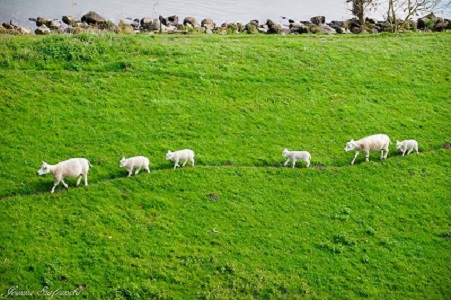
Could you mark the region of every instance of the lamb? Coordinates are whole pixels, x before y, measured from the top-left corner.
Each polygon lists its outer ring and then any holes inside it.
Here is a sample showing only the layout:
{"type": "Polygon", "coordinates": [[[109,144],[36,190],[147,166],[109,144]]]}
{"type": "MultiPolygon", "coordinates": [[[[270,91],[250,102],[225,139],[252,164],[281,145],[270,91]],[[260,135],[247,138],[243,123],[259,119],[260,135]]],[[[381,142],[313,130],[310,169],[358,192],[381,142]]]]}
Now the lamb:
{"type": "Polygon", "coordinates": [[[76,185],[79,185],[82,177],[84,178],[85,186],[87,186],[88,182],[87,177],[89,169],[92,166],[88,160],[84,158],[73,158],[60,162],[55,165],[51,165],[43,161],[43,165],[37,172],[38,175],[42,175],[50,173],[52,174],[55,180],[51,193],[54,193],[55,188],[61,181],[65,188],[68,188],[68,185],[64,182],[64,178],[75,177],[79,176],[76,185]]]}
{"type": "Polygon", "coordinates": [[[292,163],[292,168],[294,168],[297,160],[304,160],[302,161],[306,162],[306,167],[308,168],[310,165],[311,156],[309,152],[305,151],[289,151],[289,150],[285,148],[282,153],[282,157],[283,156],[288,158],[286,162],[284,164],[285,167],[291,159],[292,163]]]}
{"type": "Polygon", "coordinates": [[[354,158],[351,163],[352,166],[355,160],[361,151],[365,152],[366,161],[369,161],[370,150],[381,150],[381,159],[386,159],[388,154],[389,150],[390,139],[388,135],[384,134],[377,134],[375,135],[368,136],[357,141],[354,141],[352,138],[346,145],[344,149],[346,152],[355,149],[356,151],[354,158]],[[385,155],[383,154],[385,150],[385,155]]]}
{"type": "Polygon", "coordinates": [[[181,166],[178,165],[179,160],[185,160],[182,166],[183,167],[184,167],[189,159],[193,167],[194,165],[194,156],[195,154],[193,150],[187,149],[183,149],[185,150],[180,150],[173,152],[172,153],[169,149],[166,155],[166,160],[171,160],[175,162],[174,169],[181,166]]]}
{"type": "Polygon", "coordinates": [[[149,164],[149,160],[147,157],[141,156],[138,156],[134,157],[127,158],[127,160],[124,156],[120,161],[120,167],[126,167],[126,168],[128,172],[128,177],[130,177],[133,171],[133,168],[136,167],[135,175],[139,174],[140,171],[142,167],[148,171],[146,172],[150,173],[149,164]]]}
{"type": "Polygon", "coordinates": [[[419,153],[418,148],[418,142],[415,140],[406,140],[399,142],[398,140],[396,143],[396,149],[398,149],[402,151],[402,156],[404,156],[406,151],[408,150],[407,155],[408,155],[415,149],[417,154],[419,153]]]}

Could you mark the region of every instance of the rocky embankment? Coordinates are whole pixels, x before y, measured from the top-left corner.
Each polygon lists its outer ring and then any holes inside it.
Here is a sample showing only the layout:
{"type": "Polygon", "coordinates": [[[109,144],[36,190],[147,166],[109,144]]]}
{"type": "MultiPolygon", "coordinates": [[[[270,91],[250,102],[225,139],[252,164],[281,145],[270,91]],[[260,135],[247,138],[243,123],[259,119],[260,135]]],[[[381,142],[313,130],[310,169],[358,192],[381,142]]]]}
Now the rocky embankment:
{"type": "MultiPolygon", "coordinates": [[[[316,16],[307,21],[288,20],[288,25],[283,25],[269,19],[263,24],[256,20],[252,20],[246,24],[238,23],[229,23],[217,24],[211,19],[204,19],[199,23],[194,17],[185,17],[181,23],[178,16],[162,17],[155,19],[148,17],[133,19],[121,20],[116,24],[93,11],[89,11],[79,21],[69,16],[63,16],[61,20],[53,19],[48,19],[41,17],[28,19],[36,24],[35,34],[41,35],[54,34],[104,33],[108,32],[120,34],[153,33],[180,33],[229,34],[242,33],[255,34],[259,33],[268,34],[342,34],[350,33],[355,34],[373,34],[393,31],[393,24],[387,21],[377,21],[368,17],[364,25],[359,24],[356,18],[343,21],[332,21],[327,24],[324,16],[316,16]]],[[[400,31],[409,31],[413,30],[424,31],[444,31],[451,28],[451,20],[437,17],[432,13],[415,21],[411,20],[402,26],[400,31]]],[[[32,30],[28,28],[19,26],[14,21],[1,23],[0,34],[31,34],[32,30]]],[[[403,22],[398,19],[399,25],[403,22]]]]}

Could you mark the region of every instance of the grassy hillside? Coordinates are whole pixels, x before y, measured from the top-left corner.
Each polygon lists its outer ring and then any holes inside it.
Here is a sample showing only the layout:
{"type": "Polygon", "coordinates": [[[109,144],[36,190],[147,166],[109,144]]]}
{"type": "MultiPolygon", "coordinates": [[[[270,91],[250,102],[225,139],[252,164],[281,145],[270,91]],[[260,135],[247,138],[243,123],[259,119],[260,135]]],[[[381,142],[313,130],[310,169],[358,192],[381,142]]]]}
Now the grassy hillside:
{"type": "Polygon", "coordinates": [[[450,33],[389,36],[90,36],[0,37],[0,223],[0,296],[14,286],[37,294],[42,289],[80,292],[79,297],[94,299],[323,299],[327,298],[448,299],[451,291],[451,240],[445,236],[451,231],[450,182],[451,153],[441,147],[451,140],[450,124],[451,74],[451,37],[450,33]],[[43,160],[53,164],[71,157],[85,157],[92,162],[88,186],[74,187],[76,179],[68,179],[69,190],[59,187],[51,195],[52,177],[35,175],[43,160]],[[353,167],[349,165],[354,153],[343,151],[347,141],[376,133],[387,133],[393,141],[388,159],[380,162],[379,153],[373,152],[367,164],[362,153],[353,167]],[[145,155],[151,159],[151,172],[127,178],[126,170],[118,168],[121,156],[145,155]],[[165,151],[190,148],[196,152],[196,166],[173,170],[173,163],[165,160],[165,151]],[[295,169],[284,167],[283,148],[309,151],[312,155],[312,167],[307,170],[301,162],[295,169]],[[402,158],[394,147],[395,140],[418,139],[421,153],[402,158]]]}

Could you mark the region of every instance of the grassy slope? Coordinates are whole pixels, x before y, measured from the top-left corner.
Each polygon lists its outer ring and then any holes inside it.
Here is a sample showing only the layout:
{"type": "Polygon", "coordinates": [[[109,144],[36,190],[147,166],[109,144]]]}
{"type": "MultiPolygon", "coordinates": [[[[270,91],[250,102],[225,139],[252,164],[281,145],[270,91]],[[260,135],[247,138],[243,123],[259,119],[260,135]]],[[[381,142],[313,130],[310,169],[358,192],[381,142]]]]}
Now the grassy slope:
{"type": "MultiPolygon", "coordinates": [[[[37,291],[42,287],[69,289],[81,284],[87,285],[84,296],[116,298],[160,297],[165,298],[277,298],[284,297],[339,298],[360,297],[408,299],[417,298],[446,299],[450,289],[450,243],[441,236],[450,230],[450,152],[439,148],[450,139],[451,34],[429,35],[346,37],[248,36],[234,37],[202,36],[190,37],[108,36],[0,37],[0,107],[2,119],[0,153],[1,236],[0,241],[0,294],[15,284],[37,291]],[[371,155],[371,163],[363,163],[363,154],[354,166],[348,166],[353,154],[342,151],[347,140],[378,132],[388,133],[393,140],[415,138],[420,142],[421,155],[398,157],[393,144],[389,159],[380,163],[377,152],[371,155]],[[94,165],[89,177],[90,186],[49,194],[52,178],[34,176],[42,159],[51,163],[77,156],[88,158],[94,165]],[[153,172],[128,179],[118,165],[121,156],[148,155],[153,172]],[[165,151],[187,147],[196,150],[196,167],[174,171],[164,159],[165,151]],[[279,168],[284,159],[280,155],[283,148],[310,150],[315,168],[279,168]],[[221,196],[217,202],[205,196],[211,192],[221,196]]],[[[76,180],[68,180],[72,188],[76,180]]]]}

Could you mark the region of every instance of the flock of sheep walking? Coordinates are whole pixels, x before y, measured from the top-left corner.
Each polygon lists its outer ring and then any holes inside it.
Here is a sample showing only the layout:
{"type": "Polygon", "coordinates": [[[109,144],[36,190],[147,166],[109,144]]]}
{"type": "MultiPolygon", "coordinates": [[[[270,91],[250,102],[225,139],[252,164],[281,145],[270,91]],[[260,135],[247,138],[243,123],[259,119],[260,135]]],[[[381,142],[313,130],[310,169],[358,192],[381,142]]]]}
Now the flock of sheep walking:
{"type": "MultiPolygon", "coordinates": [[[[63,178],[78,177],[76,185],[78,186],[83,177],[85,185],[88,185],[87,175],[90,167],[93,167],[88,160],[84,158],[72,158],[53,165],[43,162],[42,166],[36,174],[41,175],[52,173],[55,181],[50,193],[53,193],[56,187],[61,182],[66,189],[68,187],[63,178]]],[[[352,166],[361,151],[365,152],[366,161],[369,161],[369,157],[370,151],[381,151],[381,159],[386,159],[389,151],[390,140],[389,136],[385,134],[375,134],[356,141],[352,139],[346,144],[345,151],[355,150],[355,154],[351,164],[352,166]]],[[[143,156],[137,156],[128,158],[123,157],[120,161],[120,167],[125,167],[128,172],[128,176],[132,175],[134,168],[136,176],[143,167],[150,174],[149,159],[143,156]]],[[[174,162],[174,169],[180,167],[179,161],[184,160],[183,167],[189,160],[194,167],[194,151],[189,149],[186,149],[172,152],[169,149],[166,155],[166,159],[174,162]]],[[[308,151],[291,151],[284,149],[281,155],[287,158],[284,167],[291,161],[293,169],[297,161],[301,160],[306,163],[306,167],[310,167],[311,156],[308,151]]],[[[407,152],[408,156],[414,149],[418,154],[418,144],[416,140],[405,140],[400,142],[396,141],[396,149],[402,151],[402,157],[407,152]]]]}

